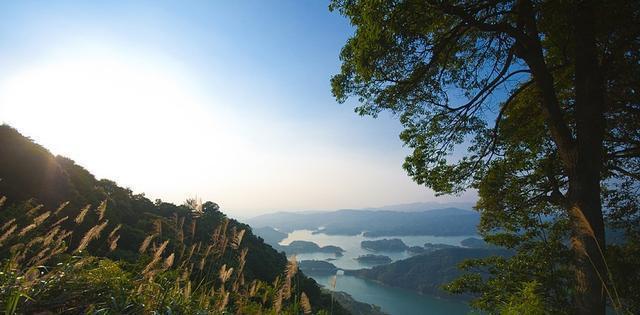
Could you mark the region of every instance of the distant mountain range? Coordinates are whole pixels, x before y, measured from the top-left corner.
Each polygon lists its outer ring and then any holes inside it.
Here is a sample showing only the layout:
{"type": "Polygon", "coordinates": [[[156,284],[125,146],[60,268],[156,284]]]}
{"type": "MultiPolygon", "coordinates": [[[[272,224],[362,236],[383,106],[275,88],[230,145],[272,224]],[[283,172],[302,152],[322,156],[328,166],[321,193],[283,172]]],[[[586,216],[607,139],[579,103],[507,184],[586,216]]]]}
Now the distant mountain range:
{"type": "Polygon", "coordinates": [[[354,209],[357,210],[371,210],[378,211],[382,210],[389,211],[414,212],[418,212],[438,209],[449,208],[456,208],[468,210],[471,210],[475,204],[474,202],[437,202],[420,202],[400,204],[381,206],[383,207],[369,207],[361,209],[354,209]]]}
{"type": "Polygon", "coordinates": [[[469,235],[477,234],[476,227],[479,222],[479,214],[474,211],[456,208],[444,208],[417,212],[407,212],[383,210],[342,210],[327,212],[307,213],[282,212],[262,215],[245,221],[253,227],[257,228],[269,226],[277,229],[281,232],[287,233],[296,230],[305,229],[335,235],[357,235],[363,233],[368,237],[387,236],[428,235],[450,236],[469,235]]]}

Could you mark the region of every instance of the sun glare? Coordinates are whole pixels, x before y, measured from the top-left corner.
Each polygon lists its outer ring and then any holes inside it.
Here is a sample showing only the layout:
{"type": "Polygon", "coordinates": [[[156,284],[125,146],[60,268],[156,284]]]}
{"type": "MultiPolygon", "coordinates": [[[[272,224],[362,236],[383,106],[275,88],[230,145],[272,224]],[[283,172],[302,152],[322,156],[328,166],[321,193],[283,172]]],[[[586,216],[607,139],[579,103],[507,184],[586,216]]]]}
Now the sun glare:
{"type": "Polygon", "coordinates": [[[226,208],[243,212],[265,208],[326,208],[355,206],[354,200],[367,199],[372,204],[386,204],[400,196],[423,193],[404,174],[388,167],[385,159],[337,148],[313,133],[313,127],[296,125],[268,112],[251,112],[243,97],[225,98],[229,93],[216,86],[207,86],[205,91],[198,89],[189,72],[165,60],[157,62],[141,58],[81,54],[81,56],[37,64],[0,77],[0,123],[7,123],[56,154],[68,156],[100,178],[108,178],[137,192],[145,192],[150,199],[158,198],[179,203],[194,194],[219,202],[226,208]],[[403,184],[391,186],[375,184],[390,180],[403,184]]]}
{"type": "MultiPolygon", "coordinates": [[[[227,120],[211,113],[211,106],[205,107],[204,103],[178,73],[148,64],[142,64],[114,58],[77,59],[70,61],[60,61],[25,69],[7,77],[0,84],[0,120],[13,126],[28,136],[37,136],[37,141],[57,154],[68,156],[95,172],[100,177],[108,177],[128,185],[135,183],[135,178],[148,178],[150,182],[139,188],[173,196],[170,191],[176,184],[159,181],[158,177],[170,178],[186,186],[201,174],[206,174],[205,165],[224,164],[232,159],[233,147],[238,145],[238,141],[225,133],[227,120]],[[225,148],[225,154],[215,152],[216,148],[225,148]]],[[[222,175],[220,170],[216,170],[216,175],[222,175]]]]}

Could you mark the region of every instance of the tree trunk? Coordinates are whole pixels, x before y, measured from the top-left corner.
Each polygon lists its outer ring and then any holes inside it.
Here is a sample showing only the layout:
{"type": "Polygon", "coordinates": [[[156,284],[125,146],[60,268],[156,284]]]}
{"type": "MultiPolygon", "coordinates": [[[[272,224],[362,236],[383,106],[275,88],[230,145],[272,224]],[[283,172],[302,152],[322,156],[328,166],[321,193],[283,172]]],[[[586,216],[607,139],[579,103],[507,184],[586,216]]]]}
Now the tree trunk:
{"type": "Polygon", "coordinates": [[[529,37],[517,42],[519,54],[528,64],[537,87],[541,93],[543,114],[552,137],[558,149],[558,153],[569,178],[569,190],[566,197],[567,210],[572,222],[572,243],[575,256],[575,275],[578,286],[575,297],[575,306],[578,314],[605,314],[605,283],[608,277],[604,263],[605,244],[604,225],[600,194],[601,170],[603,162],[604,112],[604,86],[597,54],[594,25],[594,8],[591,0],[578,1],[572,18],[575,64],[575,134],[570,130],[557,97],[553,76],[547,67],[530,1],[522,0],[519,13],[528,17],[527,32],[529,37]]]}
{"type": "Polygon", "coordinates": [[[605,314],[605,287],[608,277],[604,262],[605,244],[604,225],[600,194],[601,170],[603,163],[604,111],[604,87],[597,55],[594,26],[595,20],[593,1],[588,0],[578,2],[574,16],[575,82],[576,151],[575,162],[569,169],[569,189],[568,194],[569,214],[572,219],[573,249],[576,261],[575,274],[577,283],[576,306],[579,314],[605,314]]]}
{"type": "Polygon", "coordinates": [[[572,247],[575,257],[575,275],[577,286],[575,298],[575,304],[578,314],[605,314],[605,296],[604,286],[608,276],[604,264],[604,227],[599,195],[599,189],[594,189],[591,184],[592,179],[582,178],[572,180],[570,195],[570,205],[569,214],[572,219],[572,247]]]}

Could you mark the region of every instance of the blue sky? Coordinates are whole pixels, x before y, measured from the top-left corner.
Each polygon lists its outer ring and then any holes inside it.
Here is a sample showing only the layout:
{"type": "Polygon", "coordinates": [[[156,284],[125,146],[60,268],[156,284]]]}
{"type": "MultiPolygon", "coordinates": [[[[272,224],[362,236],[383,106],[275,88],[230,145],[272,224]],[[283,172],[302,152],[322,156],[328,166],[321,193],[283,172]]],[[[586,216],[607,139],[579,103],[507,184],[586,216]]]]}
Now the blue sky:
{"type": "MultiPolygon", "coordinates": [[[[204,199],[216,201],[234,215],[243,216],[278,210],[308,210],[364,207],[398,203],[435,200],[432,192],[411,182],[400,167],[406,151],[398,137],[400,126],[394,118],[384,115],[377,119],[357,116],[353,111],[354,103],[337,104],[330,94],[329,78],[339,70],[338,52],[352,31],[346,19],[327,10],[327,1],[6,1],[0,3],[0,121],[8,123],[58,154],[69,156],[99,176],[110,178],[150,197],[179,202],[196,194],[204,199]]],[[[468,201],[474,198],[471,194],[461,198],[468,201]]]]}

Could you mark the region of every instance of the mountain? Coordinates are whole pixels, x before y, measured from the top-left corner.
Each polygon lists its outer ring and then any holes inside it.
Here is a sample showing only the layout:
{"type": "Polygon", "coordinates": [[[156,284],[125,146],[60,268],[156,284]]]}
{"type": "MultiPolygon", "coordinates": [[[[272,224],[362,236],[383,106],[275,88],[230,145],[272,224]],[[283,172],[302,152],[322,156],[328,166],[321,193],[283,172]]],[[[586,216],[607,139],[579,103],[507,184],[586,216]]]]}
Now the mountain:
{"type": "Polygon", "coordinates": [[[387,205],[380,207],[370,207],[364,208],[361,210],[384,211],[414,212],[419,212],[439,209],[448,208],[456,208],[468,210],[471,210],[475,204],[474,202],[417,202],[413,203],[407,203],[403,204],[387,205]]]}
{"type": "Polygon", "coordinates": [[[277,245],[278,243],[287,238],[288,234],[279,231],[271,227],[266,226],[264,227],[253,228],[252,230],[255,234],[263,239],[265,243],[269,244],[273,246],[277,245]]]}
{"type": "Polygon", "coordinates": [[[270,226],[276,228],[282,232],[290,232],[294,230],[305,229],[336,235],[357,235],[361,233],[371,237],[382,236],[429,235],[451,236],[462,235],[476,235],[476,227],[479,222],[479,214],[474,211],[455,208],[445,208],[419,212],[376,211],[368,210],[342,210],[319,213],[299,213],[283,212],[262,215],[245,221],[253,227],[259,227],[270,226]]]}
{"type": "Polygon", "coordinates": [[[268,304],[262,305],[248,293],[276,292],[288,284],[293,294],[305,293],[316,311],[333,309],[335,314],[349,314],[340,304],[332,307],[331,296],[322,293],[318,284],[300,272],[292,273],[286,258],[254,234],[249,226],[229,218],[212,202],[196,205],[197,211],[186,205],[176,205],[158,200],[154,202],[107,179],[98,180],[88,171],[67,158],[53,155],[46,149],[7,125],[0,125],[0,215],[0,266],[5,272],[0,287],[2,301],[10,296],[17,301],[18,313],[40,313],[46,309],[62,313],[153,313],[160,309],[162,313],[191,313],[214,309],[226,309],[234,313],[257,314],[277,305],[288,312],[296,313],[297,304],[280,299],[280,304],[275,303],[276,295],[264,295],[268,304]],[[21,287],[29,293],[29,300],[13,289],[21,287]],[[276,278],[288,280],[275,283],[276,278]]]}
{"type": "Polygon", "coordinates": [[[489,249],[447,248],[397,261],[390,264],[377,266],[370,269],[350,270],[344,270],[346,274],[377,281],[390,286],[398,287],[412,290],[422,294],[434,295],[444,297],[452,297],[448,293],[442,290],[441,286],[451,281],[460,276],[462,271],[456,266],[461,262],[467,259],[480,258],[495,255],[507,255],[511,254],[507,250],[489,249]]]}

